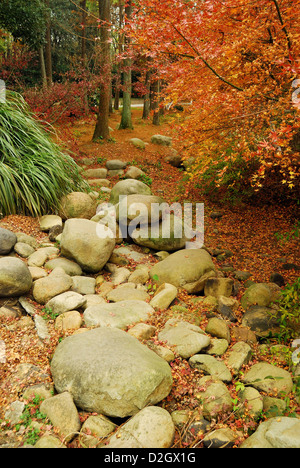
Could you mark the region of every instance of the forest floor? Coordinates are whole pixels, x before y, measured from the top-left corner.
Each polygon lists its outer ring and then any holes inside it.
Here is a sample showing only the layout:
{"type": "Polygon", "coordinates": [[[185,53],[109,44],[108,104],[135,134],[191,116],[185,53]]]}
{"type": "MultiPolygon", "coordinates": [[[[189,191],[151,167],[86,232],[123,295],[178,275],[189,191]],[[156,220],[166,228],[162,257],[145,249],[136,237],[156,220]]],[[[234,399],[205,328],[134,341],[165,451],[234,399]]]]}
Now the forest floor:
{"type": "MultiPolygon", "coordinates": [[[[134,130],[118,130],[120,119],[120,112],[116,112],[110,117],[111,141],[91,142],[96,121],[94,117],[85,118],[57,126],[58,141],[70,150],[78,164],[82,165],[84,159],[88,158],[92,161],[88,168],[105,167],[106,160],[119,159],[141,168],[152,181],[151,188],[153,194],[161,196],[169,203],[178,202],[204,203],[205,215],[205,246],[211,249],[226,249],[232,251],[232,256],[224,261],[214,260],[220,268],[231,266],[235,270],[251,272],[250,279],[256,282],[269,282],[271,273],[278,272],[284,277],[286,284],[291,284],[299,277],[300,255],[299,238],[295,229],[295,221],[293,207],[280,206],[271,204],[266,200],[264,204],[238,204],[231,206],[221,200],[217,203],[212,203],[198,190],[186,191],[186,173],[181,169],[175,168],[165,161],[170,152],[169,148],[151,144],[151,136],[157,134],[172,136],[172,125],[167,117],[163,118],[161,126],[157,127],[141,119],[142,109],[137,107],[132,110],[134,130]],[[129,140],[136,137],[147,143],[145,150],[135,148],[129,140]],[[222,218],[214,219],[209,215],[215,211],[221,212],[222,218]]],[[[14,334],[14,341],[10,347],[10,361],[5,367],[5,376],[9,375],[14,365],[32,360],[46,370],[49,366],[49,359],[57,344],[58,336],[53,338],[47,354],[40,347],[25,353],[22,345],[23,331],[14,334]]],[[[0,226],[16,232],[20,231],[38,238],[43,238],[37,219],[21,216],[9,216],[0,221],[0,226]]],[[[192,314],[194,308],[187,295],[181,294],[177,298],[189,304],[189,310],[192,314]]],[[[176,380],[177,388],[189,384],[193,374],[187,374],[186,381],[176,380]]],[[[18,397],[12,393],[3,403],[3,407],[18,397]]],[[[10,334],[3,327],[4,340],[9,339],[10,334]]],[[[169,317],[157,317],[157,321],[165,322],[169,317]]],[[[111,179],[111,188],[120,178],[111,179]]],[[[106,201],[110,195],[104,194],[100,200],[106,201]]],[[[237,295],[239,300],[244,291],[242,287],[237,295]]]]}
{"type": "MultiPolygon", "coordinates": [[[[299,271],[286,265],[299,264],[300,253],[299,234],[296,230],[295,207],[271,204],[266,199],[264,203],[254,204],[237,203],[231,206],[221,200],[217,203],[211,201],[195,188],[186,194],[186,176],[184,171],[172,166],[164,160],[169,155],[170,149],[151,144],[151,136],[157,134],[172,136],[172,124],[168,118],[163,118],[161,126],[155,126],[149,121],[141,120],[142,108],[134,108],[132,112],[133,130],[118,130],[120,119],[120,111],[113,114],[110,119],[110,127],[114,130],[111,134],[111,142],[92,143],[92,138],[95,125],[95,119],[84,119],[59,127],[61,137],[65,143],[75,154],[76,161],[81,164],[83,158],[89,157],[95,162],[88,168],[105,167],[105,160],[119,159],[141,168],[152,181],[151,189],[154,195],[159,195],[169,203],[177,202],[204,203],[205,217],[205,245],[212,249],[229,249],[233,254],[230,261],[235,270],[250,271],[252,281],[263,282],[269,281],[271,273],[277,272],[283,275],[287,284],[295,281],[299,275],[299,271]],[[145,150],[136,149],[130,142],[130,138],[138,138],[148,143],[145,150]],[[210,214],[215,211],[223,213],[221,219],[211,219],[210,214]]],[[[115,181],[119,180],[118,176],[115,181]]]]}

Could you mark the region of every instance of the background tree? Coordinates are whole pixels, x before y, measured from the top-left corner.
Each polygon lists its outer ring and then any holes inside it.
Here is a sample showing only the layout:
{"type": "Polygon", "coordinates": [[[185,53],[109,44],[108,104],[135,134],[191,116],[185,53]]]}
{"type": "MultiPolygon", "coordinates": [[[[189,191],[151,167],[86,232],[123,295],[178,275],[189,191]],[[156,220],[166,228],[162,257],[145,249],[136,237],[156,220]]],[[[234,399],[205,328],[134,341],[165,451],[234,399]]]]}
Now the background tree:
{"type": "Polygon", "coordinates": [[[97,121],[93,137],[93,141],[101,138],[105,139],[109,138],[109,113],[111,86],[111,62],[110,49],[111,37],[110,33],[111,27],[110,21],[111,17],[110,10],[110,0],[99,0],[100,31],[100,43],[101,53],[100,60],[101,80],[99,98],[99,108],[97,121]]]}
{"type": "MultiPolygon", "coordinates": [[[[123,61],[123,101],[122,116],[120,125],[119,129],[133,128],[132,122],[131,111],[132,80],[132,60],[130,56],[130,36],[125,36],[124,44],[125,54],[127,54],[126,58],[123,61]]],[[[125,23],[131,20],[132,12],[132,4],[131,0],[127,0],[125,8],[125,23]]]]}

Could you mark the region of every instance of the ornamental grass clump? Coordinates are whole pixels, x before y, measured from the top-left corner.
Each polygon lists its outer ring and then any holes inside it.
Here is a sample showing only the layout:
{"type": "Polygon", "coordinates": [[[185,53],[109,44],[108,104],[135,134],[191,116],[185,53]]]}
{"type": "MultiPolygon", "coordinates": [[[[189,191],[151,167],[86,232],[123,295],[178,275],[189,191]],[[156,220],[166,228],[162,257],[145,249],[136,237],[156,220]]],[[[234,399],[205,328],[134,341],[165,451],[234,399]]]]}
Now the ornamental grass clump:
{"type": "Polygon", "coordinates": [[[67,154],[51,139],[51,135],[34,116],[21,96],[12,92],[7,92],[6,101],[0,103],[0,214],[4,215],[17,214],[22,214],[34,216],[39,216],[56,211],[62,196],[73,191],[87,191],[87,185],[79,173],[78,167],[72,157],[67,154]]]}

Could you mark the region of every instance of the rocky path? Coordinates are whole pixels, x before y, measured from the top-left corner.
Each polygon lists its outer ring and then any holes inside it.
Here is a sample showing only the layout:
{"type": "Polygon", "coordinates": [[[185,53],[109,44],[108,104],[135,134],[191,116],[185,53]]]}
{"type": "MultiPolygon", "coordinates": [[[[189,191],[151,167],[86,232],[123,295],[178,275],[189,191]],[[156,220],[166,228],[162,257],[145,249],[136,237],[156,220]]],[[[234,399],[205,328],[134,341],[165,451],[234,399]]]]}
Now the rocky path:
{"type": "Polygon", "coordinates": [[[234,262],[234,253],[228,248],[215,248],[208,244],[203,248],[185,249],[187,238],[174,235],[181,219],[171,219],[171,235],[166,238],[162,235],[164,218],[155,218],[150,206],[166,199],[147,184],[147,174],[123,159],[99,163],[91,168],[85,159],[84,174],[94,191],[90,194],[74,193],[63,199],[58,213],[28,223],[24,217],[23,231],[10,216],[0,222],[0,422],[0,447],[20,447],[26,445],[37,447],[175,448],[182,447],[300,447],[299,392],[298,340],[283,346],[268,337],[278,333],[275,302],[281,290],[283,278],[279,274],[263,282],[249,280],[251,273],[226,266],[225,260],[234,262]],[[155,238],[127,228],[137,217],[136,205],[144,207],[144,223],[157,223],[159,236],[155,238]],[[118,205],[119,195],[127,195],[127,205],[121,209],[118,205]],[[115,236],[102,235],[113,231],[115,236]]]}

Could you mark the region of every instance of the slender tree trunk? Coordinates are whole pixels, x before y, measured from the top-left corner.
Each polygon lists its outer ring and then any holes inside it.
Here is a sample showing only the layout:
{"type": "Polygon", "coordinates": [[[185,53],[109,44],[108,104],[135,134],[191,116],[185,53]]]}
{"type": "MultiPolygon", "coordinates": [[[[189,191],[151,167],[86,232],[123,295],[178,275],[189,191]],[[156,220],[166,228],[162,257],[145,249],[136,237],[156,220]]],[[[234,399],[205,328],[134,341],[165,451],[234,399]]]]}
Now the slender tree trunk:
{"type": "Polygon", "coordinates": [[[160,81],[161,80],[157,79],[154,84],[153,87],[154,99],[153,103],[154,109],[153,120],[153,124],[159,126],[160,124],[160,113],[159,109],[160,93],[160,81]]]}
{"type": "Polygon", "coordinates": [[[149,69],[146,73],[145,84],[146,89],[147,87],[147,91],[145,95],[144,96],[144,101],[143,114],[142,119],[146,120],[149,118],[150,112],[150,98],[151,78],[151,72],[149,69]]]}
{"type": "MultiPolygon", "coordinates": [[[[87,67],[86,46],[86,20],[87,16],[86,5],[86,0],[81,0],[80,5],[82,9],[81,11],[82,13],[81,17],[82,27],[81,51],[81,56],[82,64],[84,71],[84,73],[86,73],[87,67]]],[[[84,110],[86,115],[88,114],[89,110],[88,98],[86,89],[85,88],[83,96],[84,106],[84,110]]]]}
{"type": "Polygon", "coordinates": [[[101,49],[100,66],[102,78],[100,87],[99,102],[99,109],[97,121],[93,137],[93,141],[100,138],[107,139],[109,138],[109,112],[111,88],[111,67],[110,46],[109,42],[110,36],[110,0],[99,0],[99,13],[101,21],[100,35],[101,45],[101,49]]]}
{"type": "MultiPolygon", "coordinates": [[[[53,82],[52,61],[52,57],[51,36],[51,23],[50,10],[47,14],[46,36],[45,57],[46,73],[47,77],[47,81],[48,87],[51,87],[53,82]]],[[[46,0],[46,6],[49,10],[50,5],[50,1],[46,0]]]]}
{"type": "Polygon", "coordinates": [[[47,79],[45,63],[44,54],[44,50],[42,45],[41,47],[40,45],[39,50],[40,67],[42,84],[43,89],[47,89],[47,79]]]}
{"type": "MultiPolygon", "coordinates": [[[[131,108],[132,79],[132,74],[131,69],[132,63],[131,59],[128,58],[124,60],[123,83],[123,102],[122,117],[119,129],[132,129],[133,127],[132,123],[131,108]]],[[[132,11],[132,4],[131,0],[129,0],[125,9],[125,14],[128,19],[131,17],[132,11]]],[[[130,39],[125,37],[125,47],[128,51],[130,43],[130,39]]]]}
{"type": "MultiPolygon", "coordinates": [[[[117,75],[115,85],[115,90],[114,109],[119,111],[120,97],[121,75],[120,65],[121,64],[117,64],[117,75]]],[[[119,46],[118,44],[119,53],[121,54],[123,50],[123,34],[122,36],[121,31],[123,24],[123,7],[122,0],[119,0],[119,6],[118,4],[119,12],[119,46]]]]}

